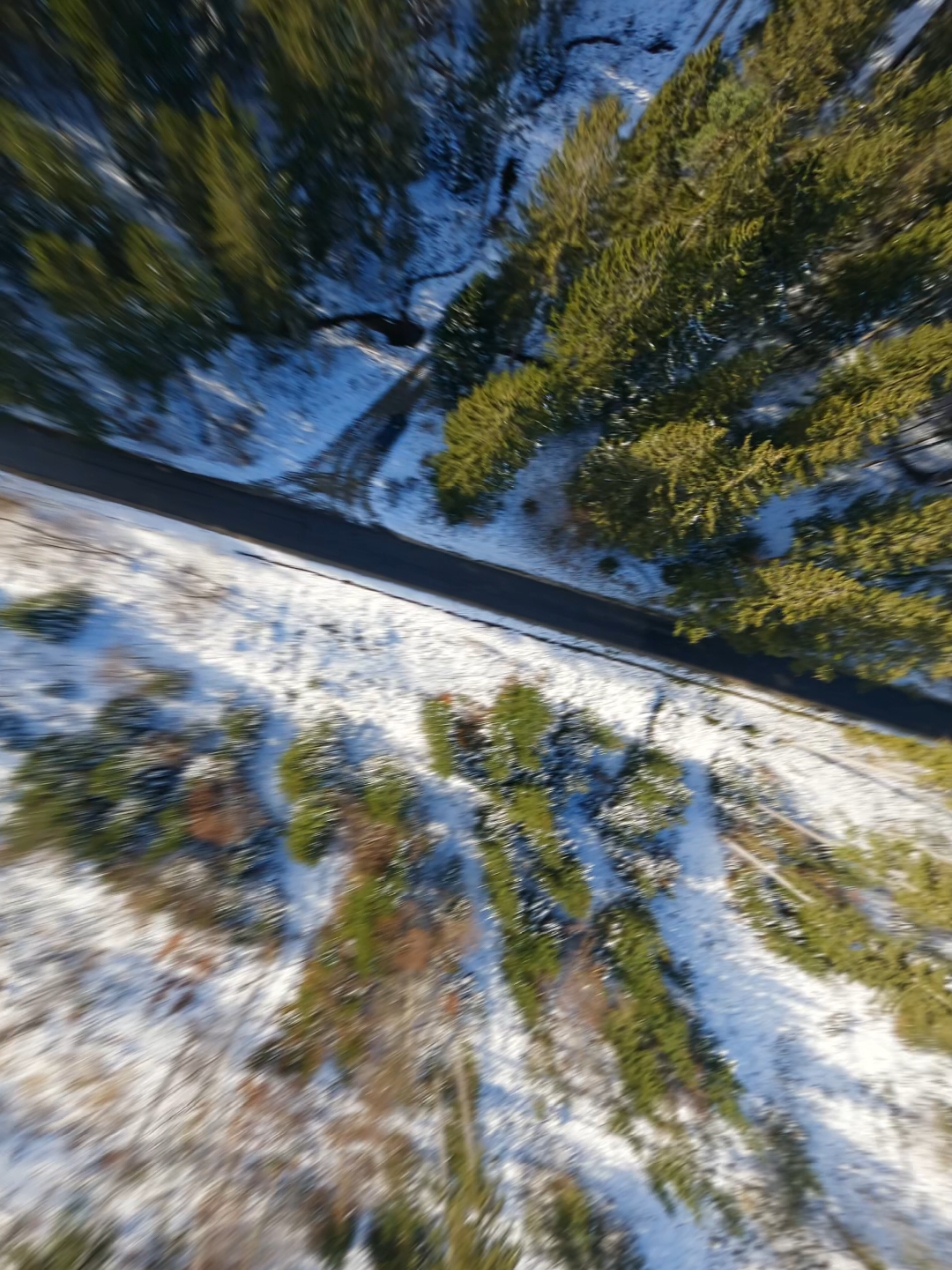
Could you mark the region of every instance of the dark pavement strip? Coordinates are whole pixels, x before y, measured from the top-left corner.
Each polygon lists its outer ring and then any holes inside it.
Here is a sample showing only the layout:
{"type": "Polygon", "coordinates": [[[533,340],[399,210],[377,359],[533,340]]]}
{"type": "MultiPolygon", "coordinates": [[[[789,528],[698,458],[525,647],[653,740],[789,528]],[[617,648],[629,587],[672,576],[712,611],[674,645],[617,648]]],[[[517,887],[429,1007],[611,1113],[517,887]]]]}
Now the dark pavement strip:
{"type": "Polygon", "coordinates": [[[829,683],[794,673],[785,661],[763,655],[746,655],[714,636],[694,645],[673,633],[673,622],[666,616],[411,541],[380,527],[361,524],[248,487],[194,474],[102,444],[88,444],[66,434],[8,419],[0,421],[0,467],[19,475],[233,535],[374,578],[460,602],[504,616],[782,694],[802,702],[931,737],[952,737],[952,705],[889,687],[872,687],[844,675],[829,683]]]}

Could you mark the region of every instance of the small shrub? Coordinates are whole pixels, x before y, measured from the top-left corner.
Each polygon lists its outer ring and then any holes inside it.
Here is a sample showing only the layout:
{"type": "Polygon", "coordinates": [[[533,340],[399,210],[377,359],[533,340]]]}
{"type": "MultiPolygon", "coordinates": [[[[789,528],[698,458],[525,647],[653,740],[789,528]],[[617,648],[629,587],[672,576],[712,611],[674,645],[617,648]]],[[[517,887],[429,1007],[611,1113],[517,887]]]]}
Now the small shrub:
{"type": "Polygon", "coordinates": [[[334,1196],[325,1191],[319,1191],[312,1196],[309,1204],[308,1243],[309,1249],[330,1270],[340,1270],[346,1259],[354,1240],[356,1229],[356,1212],[336,1201],[334,1196]]]}
{"type": "Polygon", "coordinates": [[[447,1160],[449,1171],[445,1217],[445,1243],[452,1253],[445,1263],[466,1270],[514,1270],[520,1259],[520,1251],[499,1228],[499,1219],[502,1205],[492,1178],[488,1176],[481,1147],[471,1128],[468,1133],[465,1125],[474,1126],[478,1101],[478,1074],[470,1055],[455,1063],[455,1075],[447,1118],[444,1122],[447,1160]]]}
{"type": "Polygon", "coordinates": [[[558,946],[551,934],[533,929],[524,910],[519,890],[519,883],[505,846],[498,838],[487,834],[481,840],[484,871],[491,902],[499,923],[503,941],[502,970],[518,1007],[530,1028],[539,1021],[545,987],[558,973],[559,963],[558,946]]]}
{"type": "Polygon", "coordinates": [[[321,720],[306,731],[302,732],[285,752],[280,763],[279,773],[282,790],[288,799],[293,802],[309,797],[338,780],[343,761],[337,727],[333,720],[321,720]]]}
{"type": "Polygon", "coordinates": [[[620,563],[616,557],[609,555],[601,558],[598,562],[597,567],[600,573],[606,576],[611,576],[619,569],[620,563]]]}
{"type": "Polygon", "coordinates": [[[671,991],[667,981],[677,978],[670,954],[650,911],[643,904],[617,904],[601,917],[601,945],[613,971],[616,998],[605,1019],[605,1036],[614,1048],[627,1098],[637,1114],[655,1115],[668,1094],[679,1088],[694,1092],[729,1117],[737,1118],[736,1082],[730,1070],[671,991]]]}
{"type": "Polygon", "coordinates": [[[552,1184],[541,1208],[539,1219],[541,1239],[545,1252],[563,1270],[640,1270],[644,1263],[631,1236],[622,1228],[611,1223],[572,1177],[560,1177],[552,1184]]]}
{"type": "Polygon", "coordinates": [[[434,1223],[423,1214],[417,1205],[405,1196],[397,1196],[375,1214],[368,1238],[368,1246],[374,1270],[436,1270],[441,1263],[438,1236],[434,1223]]]}
{"type": "Polygon", "coordinates": [[[294,806],[286,837],[287,848],[292,858],[305,865],[315,865],[329,846],[339,817],[336,806],[332,802],[322,800],[319,796],[301,800],[294,806]]]}
{"type": "Polygon", "coordinates": [[[273,834],[254,793],[247,765],[251,755],[225,746],[214,754],[202,754],[200,768],[190,764],[195,736],[158,730],[154,704],[136,696],[115,699],[102,709],[92,725],[69,736],[47,735],[28,753],[13,774],[14,807],[4,832],[11,849],[19,853],[54,848],[97,863],[148,908],[171,906],[188,922],[225,927],[234,938],[263,938],[280,928],[284,902],[275,873],[273,834]],[[220,848],[210,855],[208,843],[220,848]]]}
{"type": "Polygon", "coordinates": [[[533,842],[539,844],[554,841],[555,833],[555,823],[549,799],[545,789],[536,785],[522,784],[513,791],[509,801],[509,809],[512,819],[533,842]]]}
{"type": "Polygon", "coordinates": [[[365,811],[372,822],[386,825],[396,830],[405,829],[416,792],[412,778],[393,763],[386,762],[371,764],[365,776],[362,797],[365,811]]]}
{"type": "Polygon", "coordinates": [[[492,369],[497,350],[499,320],[497,290],[494,280],[484,273],[479,273],[451,300],[433,336],[432,379],[441,402],[448,407],[453,406],[459,397],[484,381],[492,369]]]}
{"type": "Polygon", "coordinates": [[[570,917],[581,918],[587,913],[590,903],[590,891],[579,863],[559,838],[556,832],[555,821],[547,791],[538,785],[522,784],[513,789],[508,802],[508,811],[513,821],[526,836],[536,852],[541,877],[551,898],[563,907],[570,917]]]}
{"type": "Polygon", "coordinates": [[[740,1216],[731,1200],[715,1186],[698,1153],[684,1137],[679,1137],[652,1153],[648,1166],[648,1176],[650,1185],[669,1213],[673,1213],[676,1200],[682,1202],[695,1217],[699,1216],[704,1205],[710,1202],[720,1211],[731,1233],[737,1235],[743,1229],[740,1216]]]}
{"type": "Polygon", "coordinates": [[[177,802],[161,810],[157,818],[157,834],[150,845],[149,851],[150,857],[157,858],[176,853],[184,847],[188,839],[188,817],[183,803],[177,802]]]}
{"type": "Polygon", "coordinates": [[[744,911],[770,948],[813,974],[839,973],[880,992],[895,1016],[898,1035],[911,1043],[952,1052],[952,992],[948,991],[949,963],[941,958],[923,956],[914,937],[892,934],[877,927],[849,898],[849,886],[854,880],[853,874],[834,861],[824,861],[778,834],[777,840],[786,844],[784,869],[808,903],[746,866],[735,871],[735,892],[744,911]]]}
{"type": "Polygon", "coordinates": [[[649,899],[659,891],[671,885],[677,875],[677,862],[670,850],[668,832],[681,818],[690,796],[683,783],[680,765],[661,750],[636,744],[630,748],[610,798],[599,813],[598,822],[606,838],[611,859],[621,878],[637,887],[642,898],[649,899]]]}
{"type": "Polygon", "coordinates": [[[838,854],[855,877],[857,885],[888,889],[895,903],[909,921],[924,929],[948,929],[952,923],[952,862],[938,859],[910,842],[875,836],[865,850],[857,847],[838,854]]]}
{"type": "Polygon", "coordinates": [[[248,752],[258,743],[265,721],[264,713],[256,706],[233,706],[223,712],[221,720],[221,727],[224,733],[226,747],[237,752],[248,752]]]}
{"type": "Polygon", "coordinates": [[[612,798],[602,813],[601,820],[605,830],[622,846],[635,847],[671,828],[682,816],[691,798],[683,783],[681,767],[676,761],[659,749],[635,744],[629,749],[612,798]]]}
{"type": "Polygon", "coordinates": [[[373,977],[379,970],[381,962],[391,949],[382,947],[380,937],[382,924],[394,913],[398,905],[404,879],[388,870],[381,875],[365,878],[347,891],[341,907],[336,934],[342,943],[347,945],[349,958],[357,975],[365,980],[373,977]]]}
{"type": "Polygon", "coordinates": [[[19,1247],[12,1250],[11,1259],[14,1270],[75,1270],[78,1266],[85,1270],[102,1270],[112,1258],[114,1235],[110,1231],[98,1230],[64,1218],[57,1225],[53,1233],[45,1243],[19,1247]]]}
{"type": "Polygon", "coordinates": [[[809,1195],[818,1193],[821,1188],[812,1167],[806,1148],[805,1135],[789,1117],[779,1111],[772,1111],[766,1118],[762,1127],[765,1153],[770,1170],[776,1180],[781,1217],[787,1227],[794,1228],[800,1224],[804,1216],[809,1195]]]}
{"type": "Polygon", "coordinates": [[[538,689],[531,685],[515,681],[504,686],[495,701],[489,716],[490,750],[487,760],[487,773],[493,781],[502,782],[516,777],[521,772],[535,773],[542,769],[542,742],[553,721],[552,713],[538,689]]]}
{"type": "Polygon", "coordinates": [[[568,917],[581,920],[588,914],[591,903],[591,892],[580,865],[571,855],[561,850],[558,861],[542,859],[540,871],[545,887],[551,899],[563,909],[568,917]]]}
{"type": "Polygon", "coordinates": [[[423,708],[423,728],[429,749],[431,764],[437,775],[447,778],[453,775],[457,766],[453,741],[454,721],[454,712],[450,700],[446,697],[434,697],[425,701],[423,708]]]}
{"type": "Polygon", "coordinates": [[[114,745],[135,743],[142,735],[157,728],[157,710],[154,702],[144,695],[134,693],[114,698],[104,706],[97,717],[95,730],[106,743],[114,745]]]}
{"type": "Polygon", "coordinates": [[[143,689],[146,695],[159,698],[166,697],[182,697],[191,689],[192,677],[188,671],[172,668],[152,670],[148,675],[143,689]]]}
{"type": "Polygon", "coordinates": [[[0,608],[0,624],[23,634],[56,642],[64,642],[76,637],[92,610],[92,596],[81,588],[64,588],[12,603],[0,608]]]}
{"type": "Polygon", "coordinates": [[[330,843],[339,818],[339,790],[343,760],[336,724],[329,720],[323,720],[298,736],[285,752],[279,766],[279,779],[283,791],[293,805],[286,841],[290,856],[303,864],[312,865],[318,861],[330,843]]]}
{"type": "Polygon", "coordinates": [[[134,780],[134,772],[130,754],[125,751],[111,754],[92,769],[89,779],[89,792],[95,798],[101,798],[111,803],[118,803],[128,796],[132,791],[134,780]]]}
{"type": "Polygon", "coordinates": [[[331,1055],[343,1072],[351,1072],[364,1056],[373,1037],[373,1003],[386,992],[388,976],[398,968],[406,941],[399,936],[406,930],[404,903],[409,885],[405,854],[395,836],[352,814],[343,819],[345,833],[362,835],[353,844],[353,866],[348,885],[339,896],[333,918],[323,932],[318,950],[308,960],[295,998],[282,1010],[280,1034],[260,1055],[261,1061],[273,1065],[282,1073],[309,1077],[331,1055]]]}

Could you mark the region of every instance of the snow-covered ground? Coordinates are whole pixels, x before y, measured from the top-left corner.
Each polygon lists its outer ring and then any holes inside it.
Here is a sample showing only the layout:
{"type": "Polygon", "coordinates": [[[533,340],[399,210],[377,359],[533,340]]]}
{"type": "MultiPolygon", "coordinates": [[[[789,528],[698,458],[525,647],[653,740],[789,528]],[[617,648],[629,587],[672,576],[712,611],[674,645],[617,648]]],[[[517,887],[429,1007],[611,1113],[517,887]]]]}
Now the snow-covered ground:
{"type": "Polygon", "coordinates": [[[423,349],[392,348],[385,339],[354,322],[314,333],[305,349],[266,351],[238,338],[205,369],[191,368],[186,385],[179,381],[168,384],[164,411],[99,379],[99,403],[106,417],[117,421],[121,430],[110,436],[111,443],[207,476],[249,483],[272,481],[304,467],[421,360],[423,349]]]}
{"type": "MultiPolygon", "coordinates": [[[[492,916],[484,907],[471,962],[478,989],[472,1038],[480,1068],[480,1126],[514,1220],[539,1168],[571,1166],[637,1233],[650,1270],[806,1265],[936,1267],[952,1262],[952,1061],[902,1044],[872,993],[846,981],[814,979],[768,952],[732,907],[705,779],[714,757],[768,767],[787,789],[791,811],[834,836],[886,832],[952,841],[951,815],[903,771],[840,765],[856,757],[834,719],[668,672],[666,668],[487,619],[212,534],[6,477],[0,478],[0,601],[58,586],[83,584],[97,596],[94,614],[75,641],[53,646],[0,628],[0,709],[16,712],[34,731],[77,728],[148,666],[189,670],[194,687],[179,707],[186,719],[206,717],[231,700],[254,702],[268,710],[261,793],[282,814],[273,763],[295,729],[332,707],[349,721],[360,757],[385,752],[399,757],[420,779],[431,833],[462,859],[473,896],[481,895],[469,791],[458,781],[438,781],[429,770],[419,721],[422,699],[445,690],[485,703],[512,676],[536,683],[551,701],[589,707],[627,739],[651,735],[685,764],[694,798],[678,842],[682,872],[673,894],[654,906],[674,955],[690,963],[700,1015],[735,1064],[749,1114],[780,1108],[801,1124],[823,1195],[811,1217],[809,1263],[755,1232],[733,1239],[715,1213],[668,1212],[651,1190],[637,1148],[608,1128],[608,1109],[580,1091],[558,1095],[530,1059],[530,1044],[501,977],[492,916]]],[[[71,1200],[102,1206],[122,1219],[130,1247],[169,1219],[169,1235],[195,1215],[215,1242],[215,1198],[249,1208],[256,1231],[268,1197],[244,1194],[233,1145],[244,1133],[280,1160],[282,1142],[326,1165],[320,1128],[331,1094],[323,1085],[245,1115],[246,1059],[298,971],[302,934],[317,931],[328,912],[337,873],[334,859],[295,874],[296,935],[271,958],[176,929],[168,916],[145,918],[84,868],[50,858],[7,864],[0,876],[0,1219],[39,1224],[71,1200]]],[[[759,1201],[738,1154],[718,1145],[711,1157],[756,1212],[759,1201]]],[[[279,1242],[269,1223],[259,1257],[268,1265],[318,1266],[279,1242]]],[[[16,754],[0,745],[4,812],[16,754]]]]}

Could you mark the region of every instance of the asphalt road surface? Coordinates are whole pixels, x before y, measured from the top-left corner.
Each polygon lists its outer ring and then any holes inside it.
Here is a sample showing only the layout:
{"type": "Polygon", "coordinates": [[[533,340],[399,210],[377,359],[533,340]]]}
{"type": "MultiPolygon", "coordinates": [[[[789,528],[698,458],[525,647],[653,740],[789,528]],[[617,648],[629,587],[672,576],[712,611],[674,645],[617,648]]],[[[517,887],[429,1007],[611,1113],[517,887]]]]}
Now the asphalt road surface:
{"type": "Polygon", "coordinates": [[[86,444],[70,436],[8,419],[0,421],[0,467],[21,475],[286,550],[308,558],[569,634],[777,692],[792,698],[926,736],[952,737],[952,706],[887,687],[870,687],[844,676],[828,684],[794,673],[782,659],[739,653],[724,641],[713,637],[694,645],[674,635],[672,622],[661,615],[412,542],[377,527],[363,525],[253,489],[192,474],[103,445],[86,444]]]}

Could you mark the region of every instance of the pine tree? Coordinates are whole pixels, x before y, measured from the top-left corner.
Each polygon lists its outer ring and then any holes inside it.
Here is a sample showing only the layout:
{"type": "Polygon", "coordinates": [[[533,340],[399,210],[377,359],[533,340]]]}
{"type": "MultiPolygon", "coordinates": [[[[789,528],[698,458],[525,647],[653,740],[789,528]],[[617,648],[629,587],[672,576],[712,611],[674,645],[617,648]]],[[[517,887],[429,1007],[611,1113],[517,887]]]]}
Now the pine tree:
{"type": "Polygon", "coordinates": [[[21,304],[8,294],[0,308],[0,413],[33,416],[35,412],[87,437],[102,434],[105,426],[100,414],[88,399],[85,385],[77,371],[62,354],[52,346],[49,336],[36,327],[21,304]]]}
{"type": "Polygon", "coordinates": [[[566,135],[561,147],[542,169],[529,202],[520,209],[521,230],[512,240],[511,253],[531,281],[532,288],[554,301],[563,298],[572,279],[578,276],[607,244],[606,206],[615,180],[619,133],[626,116],[618,98],[607,96],[581,112],[573,130],[566,135]]]}
{"type": "Polygon", "coordinates": [[[701,420],[651,428],[631,444],[604,442],[588,454],[577,481],[576,500],[603,537],[643,556],[676,555],[697,540],[735,533],[766,498],[779,491],[789,464],[789,454],[766,441],[754,447],[748,437],[739,445],[730,444],[728,430],[701,420]]]}
{"type": "Polygon", "coordinates": [[[773,91],[781,93],[799,111],[813,113],[863,60],[874,38],[881,30],[890,13],[890,0],[779,0],[765,25],[755,60],[755,75],[769,83],[773,91]]]}
{"type": "Polygon", "coordinates": [[[254,0],[250,7],[259,34],[269,93],[276,106],[283,134],[283,147],[295,178],[307,195],[304,213],[310,252],[320,260],[336,238],[356,233],[379,250],[388,240],[388,233],[405,232],[409,213],[406,185],[419,173],[418,113],[412,97],[416,79],[415,40],[408,7],[399,0],[254,0]]]}
{"type": "Polygon", "coordinates": [[[895,494],[884,498],[862,496],[847,507],[837,519],[826,514],[798,524],[793,553],[796,558],[839,569],[865,581],[900,587],[937,587],[948,595],[952,584],[952,561],[949,554],[952,541],[952,499],[941,494],[918,500],[909,495],[895,494]]]}
{"type": "Polygon", "coordinates": [[[503,372],[492,376],[468,397],[464,397],[447,417],[444,432],[446,447],[434,460],[436,486],[441,505],[451,518],[459,519],[475,510],[484,499],[505,487],[535,449],[538,438],[548,425],[545,406],[546,376],[537,366],[527,366],[515,372],[503,372]]]}
{"type": "Polygon", "coordinates": [[[186,357],[201,360],[223,341],[222,304],[214,281],[154,232],[141,226],[127,225],[122,238],[122,272],[115,272],[95,247],[85,242],[70,242],[57,234],[34,234],[26,242],[33,264],[32,283],[67,323],[79,342],[97,355],[111,371],[124,380],[144,384],[161,396],[165,379],[181,370],[186,357]]]}
{"type": "Polygon", "coordinates": [[[185,0],[50,0],[50,11],[65,50],[100,109],[131,176],[152,194],[158,193],[160,174],[152,127],[155,109],[163,103],[193,115],[210,89],[214,78],[227,68],[240,71],[244,59],[239,38],[240,11],[234,0],[216,0],[214,5],[185,0]]]}
{"type": "MultiPolygon", "coordinates": [[[[664,572],[673,587],[670,598],[680,614],[678,630],[694,641],[718,631],[742,649],[791,658],[798,669],[811,671],[824,680],[848,672],[878,682],[890,682],[918,671],[938,679],[952,673],[952,614],[942,597],[915,590],[910,593],[881,584],[889,578],[853,576],[856,560],[844,569],[832,558],[813,551],[763,563],[756,538],[719,539],[664,572]]],[[[895,577],[895,581],[906,584],[910,579],[895,577]]]]}
{"type": "Polygon", "coordinates": [[[203,110],[194,121],[168,108],[157,113],[157,134],[169,169],[168,186],[184,224],[218,271],[246,330],[256,335],[297,333],[299,319],[293,289],[300,267],[297,226],[288,174],[268,168],[259,152],[251,115],[236,108],[220,79],[212,87],[212,109],[203,110]]]}
{"type": "Polygon", "coordinates": [[[99,182],[80,160],[74,147],[65,138],[39,123],[9,102],[0,101],[0,153],[12,166],[12,179],[19,184],[22,196],[16,214],[19,234],[33,230],[48,229],[72,235],[84,234],[100,244],[115,232],[115,216],[99,182]]]}
{"type": "Polygon", "coordinates": [[[924,324],[907,335],[883,340],[822,376],[812,403],[795,412],[786,423],[785,433],[795,444],[802,445],[807,474],[820,475],[832,465],[858,458],[867,446],[882,443],[922,406],[952,388],[952,321],[938,325],[924,324]]]}
{"type": "Polygon", "coordinates": [[[474,15],[475,32],[470,49],[475,65],[471,91],[478,100],[491,101],[514,73],[520,39],[524,28],[538,17],[539,0],[477,0],[474,15]]]}
{"type": "Polygon", "coordinates": [[[474,277],[450,303],[434,335],[431,359],[431,377],[440,398],[447,407],[452,406],[460,396],[485,380],[492,367],[499,349],[499,314],[498,287],[494,279],[481,272],[474,277]]]}
{"type": "Polygon", "coordinates": [[[452,188],[456,194],[468,194],[491,176],[506,115],[509,85],[517,69],[543,79],[554,70],[565,53],[561,46],[561,18],[565,0],[475,0],[467,49],[470,65],[469,72],[449,84],[439,123],[445,137],[439,151],[452,188]],[[544,14],[544,21],[536,28],[534,40],[527,36],[527,30],[544,14]],[[541,42],[546,36],[557,43],[555,50],[541,42]]]}
{"type": "Polygon", "coordinates": [[[900,592],[863,583],[838,570],[807,563],[774,561],[749,573],[738,596],[719,615],[719,627],[745,644],[776,655],[791,657],[796,665],[827,679],[843,671],[879,681],[894,681],[919,670],[936,679],[952,674],[952,616],[935,597],[900,592]]]}
{"type": "Polygon", "coordinates": [[[127,92],[124,73],[119,58],[111,46],[107,34],[111,15],[106,0],[49,0],[51,15],[63,38],[70,56],[98,100],[106,107],[117,114],[129,114],[131,106],[127,92]]]}
{"type": "Polygon", "coordinates": [[[135,287],[137,301],[147,311],[156,327],[165,358],[171,366],[178,367],[187,358],[202,364],[225,341],[225,301],[214,275],[197,261],[186,257],[158,232],[147,227],[133,224],[128,227],[123,238],[124,261],[135,287]]]}
{"type": "Polygon", "coordinates": [[[203,178],[206,184],[210,243],[219,270],[232,287],[244,322],[250,330],[267,332],[285,328],[293,314],[290,270],[291,258],[287,248],[292,218],[288,184],[267,171],[257,152],[249,120],[234,109],[220,81],[213,92],[214,110],[204,114],[203,178]]]}

